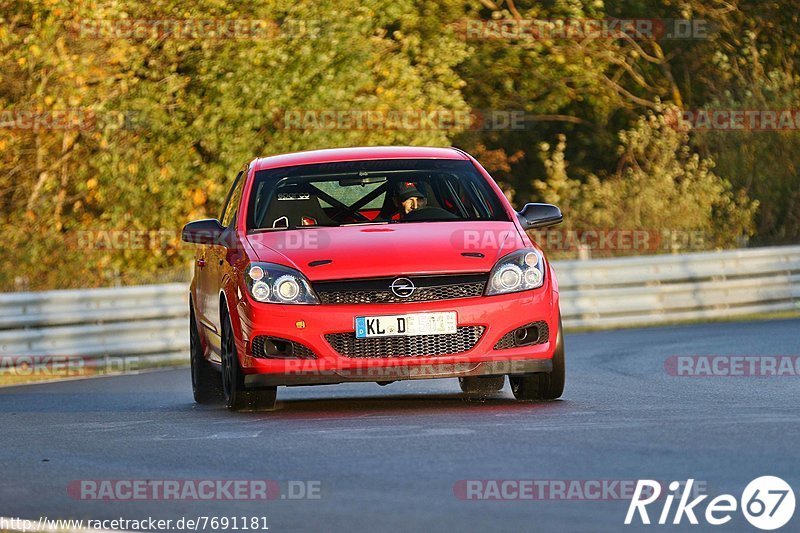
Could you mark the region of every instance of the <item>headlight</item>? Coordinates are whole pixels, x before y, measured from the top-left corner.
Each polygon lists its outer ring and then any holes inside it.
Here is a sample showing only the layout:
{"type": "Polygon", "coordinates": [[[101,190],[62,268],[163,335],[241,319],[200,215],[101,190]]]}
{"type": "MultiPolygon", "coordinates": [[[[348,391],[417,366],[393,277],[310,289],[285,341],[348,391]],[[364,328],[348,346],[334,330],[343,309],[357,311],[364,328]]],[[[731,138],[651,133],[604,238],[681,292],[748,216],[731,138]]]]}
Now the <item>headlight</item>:
{"type": "Polygon", "coordinates": [[[298,271],[285,266],[268,263],[251,263],[244,276],[246,284],[253,298],[259,302],[291,304],[319,304],[318,299],[305,276],[298,271]]]}
{"type": "Polygon", "coordinates": [[[493,295],[516,292],[538,288],[544,284],[544,260],[540,253],[533,249],[524,249],[509,254],[499,260],[491,272],[485,295],[493,295]]]}

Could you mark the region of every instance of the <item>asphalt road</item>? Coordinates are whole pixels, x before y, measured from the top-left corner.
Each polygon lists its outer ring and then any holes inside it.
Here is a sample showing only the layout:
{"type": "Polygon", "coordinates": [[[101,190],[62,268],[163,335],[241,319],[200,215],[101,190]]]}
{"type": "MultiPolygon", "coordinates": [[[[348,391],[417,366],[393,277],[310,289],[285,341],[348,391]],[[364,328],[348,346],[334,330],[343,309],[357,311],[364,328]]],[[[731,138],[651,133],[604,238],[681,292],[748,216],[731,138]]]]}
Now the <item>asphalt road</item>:
{"type": "MultiPolygon", "coordinates": [[[[566,335],[568,386],[562,401],[539,404],[515,403],[508,388],[486,401],[465,401],[455,380],[400,382],[385,387],[363,384],[279,389],[279,409],[269,413],[233,414],[221,407],[199,407],[192,403],[187,369],[3,389],[0,394],[0,516],[64,518],[176,518],[204,516],[265,516],[271,531],[612,531],[640,529],[622,526],[628,500],[475,501],[457,498],[459,480],[636,480],[642,478],[665,480],[701,479],[712,494],[731,493],[738,497],[749,480],[764,475],[781,476],[800,494],[800,418],[797,407],[800,377],[675,377],[665,371],[665,360],[672,355],[800,355],[800,319],[761,322],[708,324],[566,335]],[[319,499],[277,499],[266,501],[86,501],[67,491],[70,482],[81,480],[165,480],[264,479],[279,481],[284,498],[290,481],[310,481],[309,489],[319,488],[319,499]]],[[[681,530],[755,531],[738,512],[727,525],[686,527],[681,530]]],[[[783,531],[800,531],[800,510],[783,531]]],[[[673,526],[650,526],[644,530],[673,530],[673,526]]]]}

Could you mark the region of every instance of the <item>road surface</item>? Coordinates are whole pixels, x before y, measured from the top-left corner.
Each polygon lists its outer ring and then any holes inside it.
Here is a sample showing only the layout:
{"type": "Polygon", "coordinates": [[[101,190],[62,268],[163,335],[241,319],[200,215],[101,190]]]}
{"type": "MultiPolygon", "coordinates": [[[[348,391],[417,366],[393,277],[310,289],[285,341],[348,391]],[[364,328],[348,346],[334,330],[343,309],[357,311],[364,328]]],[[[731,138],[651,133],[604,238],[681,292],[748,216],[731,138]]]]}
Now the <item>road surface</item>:
{"type": "MultiPolygon", "coordinates": [[[[800,494],[800,444],[800,377],[676,377],[665,371],[665,362],[671,355],[800,355],[800,319],[710,324],[567,334],[567,388],[561,401],[540,404],[516,403],[508,388],[487,400],[465,400],[455,380],[399,382],[386,386],[359,384],[279,389],[279,405],[275,412],[250,414],[228,413],[222,406],[200,407],[191,402],[188,369],[0,389],[0,516],[97,519],[264,516],[271,531],[567,531],[672,530],[672,526],[623,527],[628,499],[570,499],[487,501],[464,499],[465,480],[541,480],[577,482],[585,489],[589,480],[700,480],[711,494],[739,494],[751,479],[765,475],[781,476],[800,494]],[[82,499],[73,487],[82,480],[210,480],[275,480],[281,492],[269,500],[166,501],[162,500],[103,501],[82,499]],[[318,497],[297,499],[301,488],[318,497]]],[[[726,526],[681,527],[688,531],[755,531],[738,512],[726,526]]],[[[783,530],[800,531],[800,519],[797,515],[783,530]]]]}

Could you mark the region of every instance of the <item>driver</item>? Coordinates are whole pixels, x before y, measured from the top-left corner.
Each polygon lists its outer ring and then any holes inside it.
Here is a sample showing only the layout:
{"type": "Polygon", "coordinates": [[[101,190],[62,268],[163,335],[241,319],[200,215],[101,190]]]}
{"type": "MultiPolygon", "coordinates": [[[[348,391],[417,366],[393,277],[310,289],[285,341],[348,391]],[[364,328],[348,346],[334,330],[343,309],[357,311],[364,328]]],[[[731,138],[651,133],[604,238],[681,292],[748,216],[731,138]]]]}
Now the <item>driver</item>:
{"type": "Polygon", "coordinates": [[[414,183],[410,182],[401,182],[398,186],[395,201],[396,205],[401,212],[401,217],[405,217],[412,212],[423,208],[427,206],[427,199],[416,187],[414,183]]]}
{"type": "Polygon", "coordinates": [[[401,219],[410,221],[437,220],[455,219],[459,217],[450,212],[438,207],[429,206],[427,197],[419,190],[413,182],[402,182],[398,184],[394,200],[396,205],[400,211],[400,215],[401,219]]]}

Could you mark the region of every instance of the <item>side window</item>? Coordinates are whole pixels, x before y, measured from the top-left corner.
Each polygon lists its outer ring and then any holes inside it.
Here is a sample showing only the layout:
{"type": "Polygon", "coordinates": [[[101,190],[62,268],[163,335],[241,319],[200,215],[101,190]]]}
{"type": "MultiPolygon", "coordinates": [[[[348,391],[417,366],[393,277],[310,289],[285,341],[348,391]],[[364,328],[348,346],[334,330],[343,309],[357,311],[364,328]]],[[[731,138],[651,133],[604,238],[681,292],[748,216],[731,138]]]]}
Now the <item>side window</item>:
{"type": "Polygon", "coordinates": [[[237,175],[231,188],[226,198],[226,202],[222,212],[221,222],[224,227],[229,227],[235,219],[241,201],[243,185],[245,181],[244,176],[244,171],[240,171],[237,175]]]}

